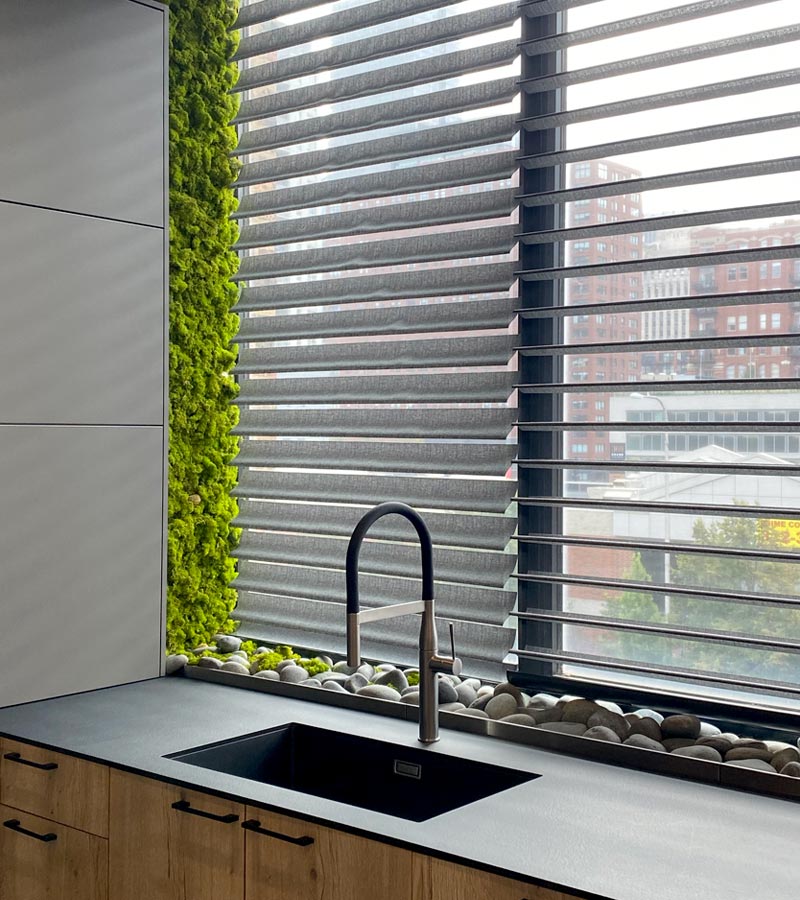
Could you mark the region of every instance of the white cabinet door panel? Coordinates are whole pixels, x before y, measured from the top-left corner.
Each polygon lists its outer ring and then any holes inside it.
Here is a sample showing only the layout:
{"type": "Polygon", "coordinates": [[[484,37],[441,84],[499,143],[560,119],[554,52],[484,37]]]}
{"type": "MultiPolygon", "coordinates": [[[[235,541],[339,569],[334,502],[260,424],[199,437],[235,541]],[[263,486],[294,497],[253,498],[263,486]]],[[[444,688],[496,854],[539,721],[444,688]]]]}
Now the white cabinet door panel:
{"type": "Polygon", "coordinates": [[[127,0],[1,0],[0,5],[0,199],[155,225],[164,225],[164,12],[127,0]]]}
{"type": "Polygon", "coordinates": [[[154,427],[0,426],[0,706],[108,686],[159,675],[161,654],[162,512],[163,429],[154,427]]]}
{"type": "Polygon", "coordinates": [[[133,424],[162,424],[164,417],[164,235],[160,229],[103,220],[0,202],[0,423],[133,424]]]}

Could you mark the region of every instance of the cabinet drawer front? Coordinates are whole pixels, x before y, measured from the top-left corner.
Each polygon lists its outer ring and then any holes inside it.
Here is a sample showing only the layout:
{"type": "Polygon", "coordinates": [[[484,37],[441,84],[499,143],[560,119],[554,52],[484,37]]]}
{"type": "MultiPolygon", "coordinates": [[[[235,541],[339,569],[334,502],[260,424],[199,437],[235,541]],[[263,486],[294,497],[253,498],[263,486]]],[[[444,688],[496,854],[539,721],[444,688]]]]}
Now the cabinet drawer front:
{"type": "Polygon", "coordinates": [[[246,900],[284,900],[290,896],[308,900],[363,900],[368,897],[383,900],[412,900],[413,854],[389,845],[266,811],[248,807],[246,829],[246,900]]]}
{"type": "Polygon", "coordinates": [[[108,836],[108,769],[104,766],[22,743],[3,739],[0,743],[0,804],[103,837],[108,836]]]}
{"type": "Polygon", "coordinates": [[[111,774],[110,893],[113,900],[153,900],[164,897],[173,900],[242,900],[244,893],[244,832],[241,826],[245,807],[232,801],[115,770],[111,774]]]}
{"type": "Polygon", "coordinates": [[[483,871],[417,854],[415,858],[415,900],[481,900],[486,897],[495,900],[571,900],[568,895],[483,871]]]}
{"type": "Polygon", "coordinates": [[[108,842],[103,839],[0,804],[0,897],[4,900],[108,900],[108,842]]]}

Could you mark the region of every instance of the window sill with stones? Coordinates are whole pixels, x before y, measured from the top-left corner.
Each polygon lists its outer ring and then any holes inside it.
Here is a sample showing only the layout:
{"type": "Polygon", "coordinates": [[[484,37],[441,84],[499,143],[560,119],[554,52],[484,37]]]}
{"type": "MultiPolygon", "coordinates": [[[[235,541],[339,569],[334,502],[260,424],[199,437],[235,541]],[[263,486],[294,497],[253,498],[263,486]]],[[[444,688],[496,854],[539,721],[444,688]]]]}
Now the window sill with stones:
{"type": "MultiPolygon", "coordinates": [[[[691,714],[662,714],[653,709],[620,707],[617,703],[546,693],[527,694],[511,683],[484,683],[476,678],[439,675],[439,696],[442,727],[477,733],[614,764],[787,798],[800,799],[800,736],[784,731],[737,733],[691,714]]],[[[418,669],[365,661],[357,669],[326,655],[304,657],[287,646],[266,647],[229,635],[217,635],[212,644],[197,647],[189,653],[169,655],[166,662],[166,675],[180,675],[321,702],[353,707],[371,712],[414,719],[419,702],[418,669]]]]}

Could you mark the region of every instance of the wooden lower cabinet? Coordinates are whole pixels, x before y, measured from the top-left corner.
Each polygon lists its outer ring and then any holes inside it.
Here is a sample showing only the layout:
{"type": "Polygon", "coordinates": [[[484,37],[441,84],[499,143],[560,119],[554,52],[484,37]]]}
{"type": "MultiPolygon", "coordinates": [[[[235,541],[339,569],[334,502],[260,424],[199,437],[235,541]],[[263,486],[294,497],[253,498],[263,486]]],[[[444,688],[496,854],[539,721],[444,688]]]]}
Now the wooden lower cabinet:
{"type": "Polygon", "coordinates": [[[5,806],[0,806],[0,899],[5,900],[108,900],[108,843],[105,839],[5,806]]]}
{"type": "Polygon", "coordinates": [[[109,896],[115,900],[244,900],[244,851],[245,833],[241,827],[245,806],[206,794],[113,770],[110,783],[109,896]]]}
{"type": "Polygon", "coordinates": [[[570,900],[568,895],[471,868],[415,854],[415,889],[414,900],[570,900]]]}
{"type": "Polygon", "coordinates": [[[307,900],[414,900],[414,854],[395,847],[289,817],[248,807],[246,831],[246,900],[287,900],[292,897],[307,900]]]}

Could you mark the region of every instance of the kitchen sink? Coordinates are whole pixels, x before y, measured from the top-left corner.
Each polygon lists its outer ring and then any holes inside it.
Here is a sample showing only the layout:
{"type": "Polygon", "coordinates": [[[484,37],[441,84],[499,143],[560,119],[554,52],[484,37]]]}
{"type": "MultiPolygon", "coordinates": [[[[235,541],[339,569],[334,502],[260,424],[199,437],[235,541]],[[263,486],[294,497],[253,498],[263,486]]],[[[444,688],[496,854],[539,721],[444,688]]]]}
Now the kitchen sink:
{"type": "Polygon", "coordinates": [[[169,759],[260,782],[415,821],[425,820],[535,779],[539,775],[458,758],[426,749],[405,747],[386,742],[295,723],[168,755],[169,759]]]}

